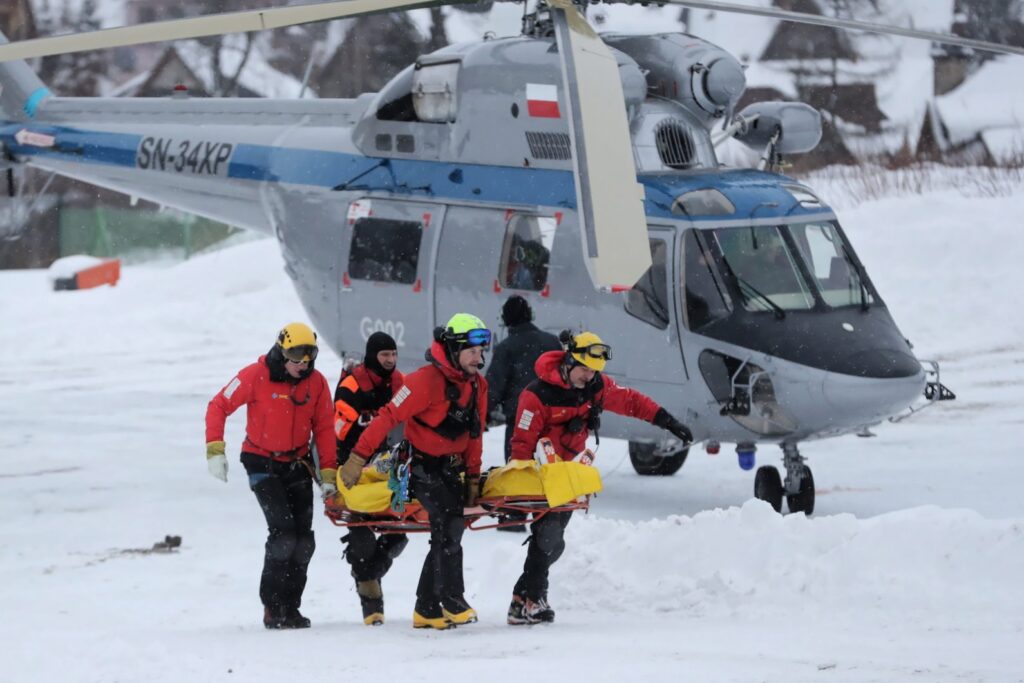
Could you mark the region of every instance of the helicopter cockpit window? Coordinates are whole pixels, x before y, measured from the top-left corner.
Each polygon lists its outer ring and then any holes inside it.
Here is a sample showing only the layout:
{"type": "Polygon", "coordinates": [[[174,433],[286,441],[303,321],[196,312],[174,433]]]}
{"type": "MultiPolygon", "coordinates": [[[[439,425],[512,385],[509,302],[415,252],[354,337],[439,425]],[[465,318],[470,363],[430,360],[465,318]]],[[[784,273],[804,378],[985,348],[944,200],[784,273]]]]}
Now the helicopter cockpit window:
{"type": "Polygon", "coordinates": [[[721,253],[725,276],[733,278],[738,289],[741,303],[746,310],[755,312],[764,311],[807,310],[814,306],[814,297],[799,271],[796,260],[784,240],[778,227],[763,225],[738,228],[721,228],[708,231],[721,253]]]}
{"type": "Polygon", "coordinates": [[[544,288],[547,283],[549,261],[557,224],[555,217],[513,214],[508,223],[502,253],[500,280],[503,287],[514,289],[538,291],[544,288]]]}
{"type": "Polygon", "coordinates": [[[423,226],[418,222],[371,218],[360,218],[354,225],[348,268],[348,274],[352,279],[409,284],[416,282],[419,251],[423,226]]]}
{"type": "Polygon", "coordinates": [[[713,257],[701,243],[695,231],[691,230],[685,233],[683,252],[683,289],[685,300],[686,324],[689,329],[697,330],[716,320],[727,317],[731,312],[731,298],[715,267],[713,257]]]}
{"type": "Polygon", "coordinates": [[[376,114],[377,119],[392,121],[418,121],[413,101],[412,91],[413,83],[413,67],[409,67],[385,85],[380,94],[379,105],[376,114]]]}
{"type": "Polygon", "coordinates": [[[826,304],[835,307],[855,305],[867,305],[874,303],[874,299],[855,262],[849,248],[836,228],[831,223],[808,223],[788,226],[788,230],[815,280],[820,293],[826,304]]]}
{"type": "Polygon", "coordinates": [[[735,206],[725,195],[715,188],[707,188],[687,192],[675,199],[671,208],[672,214],[692,216],[730,215],[735,213],[735,206]]]}
{"type": "Polygon", "coordinates": [[[666,268],[667,246],[664,240],[650,239],[652,265],[626,294],[625,310],[635,317],[659,329],[667,329],[669,322],[668,295],[666,277],[666,268]]]}

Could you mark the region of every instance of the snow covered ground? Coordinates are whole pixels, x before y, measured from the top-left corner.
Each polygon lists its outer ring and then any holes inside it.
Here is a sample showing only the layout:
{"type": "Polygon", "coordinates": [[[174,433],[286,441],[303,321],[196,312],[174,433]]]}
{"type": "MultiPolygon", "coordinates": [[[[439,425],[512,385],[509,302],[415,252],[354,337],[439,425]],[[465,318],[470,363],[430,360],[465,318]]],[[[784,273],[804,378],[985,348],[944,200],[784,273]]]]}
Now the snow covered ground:
{"type": "MultiPolygon", "coordinates": [[[[824,185],[824,197],[846,207],[840,218],[877,286],[921,357],[943,361],[943,378],[960,400],[930,409],[908,422],[876,428],[877,439],[847,437],[805,445],[818,485],[817,514],[780,517],[751,497],[752,473],[739,471],[729,446],[713,458],[696,449],[681,472],[672,478],[640,478],[631,471],[623,442],[604,441],[597,458],[607,486],[588,516],[578,516],[569,527],[567,553],[553,571],[551,597],[559,618],[552,627],[511,628],[503,617],[524,553],[519,535],[488,532],[466,534],[467,596],[481,614],[481,623],[443,634],[410,629],[414,585],[425,550],[424,538],[415,538],[385,581],[388,623],[377,630],[361,626],[356,595],[340,557],[339,530],[317,518],[318,545],[302,610],[315,622],[308,632],[266,632],[256,592],[265,528],[235,456],[226,486],[208,476],[204,462],[203,417],[207,401],[238,369],[268,348],[279,325],[304,315],[272,241],[254,241],[177,265],[127,267],[117,288],[54,294],[43,271],[0,272],[0,566],[0,681],[148,681],[412,680],[763,681],[1024,681],[1024,460],[1018,451],[1024,434],[1024,316],[1020,308],[1024,191],[997,198],[963,197],[956,189],[857,203],[824,185]],[[149,547],[167,533],[183,536],[181,551],[169,555],[124,552],[149,547]]],[[[230,420],[227,441],[235,452],[243,436],[244,416],[230,420]]],[[[499,461],[501,434],[487,434],[487,463],[499,461]]],[[[318,364],[334,381],[339,362],[327,352],[318,364]]],[[[759,451],[759,462],[776,461],[777,448],[759,451]]]]}

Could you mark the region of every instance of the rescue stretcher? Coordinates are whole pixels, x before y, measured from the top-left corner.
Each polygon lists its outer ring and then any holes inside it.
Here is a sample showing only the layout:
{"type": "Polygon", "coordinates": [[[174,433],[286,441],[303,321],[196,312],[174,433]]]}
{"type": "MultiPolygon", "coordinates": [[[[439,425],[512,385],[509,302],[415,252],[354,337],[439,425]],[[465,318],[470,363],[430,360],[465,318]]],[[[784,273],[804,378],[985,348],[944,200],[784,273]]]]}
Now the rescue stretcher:
{"type": "MultiPolygon", "coordinates": [[[[535,461],[513,460],[507,465],[489,470],[481,477],[481,494],[475,507],[465,509],[466,527],[472,531],[524,524],[521,519],[501,519],[510,515],[531,515],[534,521],[551,512],[563,512],[589,509],[589,497],[602,489],[599,471],[590,465],[572,461],[541,464],[535,461]]],[[[368,528],[376,533],[413,533],[430,531],[427,511],[414,499],[398,500],[400,493],[396,489],[394,476],[371,464],[364,468],[359,482],[349,490],[338,480],[339,495],[325,504],[325,514],[336,526],[368,528]]]]}

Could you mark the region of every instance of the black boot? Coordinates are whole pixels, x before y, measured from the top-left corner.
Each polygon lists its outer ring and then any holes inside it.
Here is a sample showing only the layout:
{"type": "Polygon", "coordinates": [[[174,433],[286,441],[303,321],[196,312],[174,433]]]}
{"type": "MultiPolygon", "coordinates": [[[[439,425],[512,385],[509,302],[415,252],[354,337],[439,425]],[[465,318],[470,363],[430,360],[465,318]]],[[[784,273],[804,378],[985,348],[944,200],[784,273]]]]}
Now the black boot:
{"type": "Polygon", "coordinates": [[[368,581],[357,581],[356,585],[361,604],[364,621],[364,624],[374,626],[384,624],[384,605],[381,586],[379,580],[370,580],[368,581]]]}
{"type": "Polygon", "coordinates": [[[296,629],[309,628],[311,625],[311,621],[300,612],[297,608],[293,607],[287,609],[285,612],[284,628],[296,629]]]}
{"type": "Polygon", "coordinates": [[[264,612],[263,621],[265,628],[274,630],[288,628],[286,625],[287,617],[284,609],[279,607],[272,607],[266,606],[264,612]]]}
{"type": "Polygon", "coordinates": [[[554,611],[547,602],[546,598],[541,598],[536,601],[518,595],[514,595],[508,612],[507,623],[511,625],[528,625],[553,622],[555,617],[554,611]]]}

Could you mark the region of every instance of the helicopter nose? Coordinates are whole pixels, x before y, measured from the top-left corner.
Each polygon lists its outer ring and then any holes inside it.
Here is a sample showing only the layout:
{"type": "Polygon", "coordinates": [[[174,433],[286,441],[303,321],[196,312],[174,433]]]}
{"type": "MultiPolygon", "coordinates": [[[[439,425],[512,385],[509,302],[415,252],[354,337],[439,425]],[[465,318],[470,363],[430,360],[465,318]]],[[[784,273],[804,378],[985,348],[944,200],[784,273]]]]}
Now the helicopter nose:
{"type": "Polygon", "coordinates": [[[881,348],[859,350],[852,353],[840,355],[832,359],[827,369],[835,372],[856,377],[890,379],[915,376],[922,371],[919,361],[907,352],[895,349],[881,348]]]}
{"type": "Polygon", "coordinates": [[[843,421],[853,425],[864,424],[887,418],[904,410],[915,402],[922,394],[925,382],[925,373],[917,359],[906,353],[887,349],[864,350],[850,355],[833,367],[838,371],[829,372],[823,381],[823,396],[835,415],[843,415],[843,421]]]}

